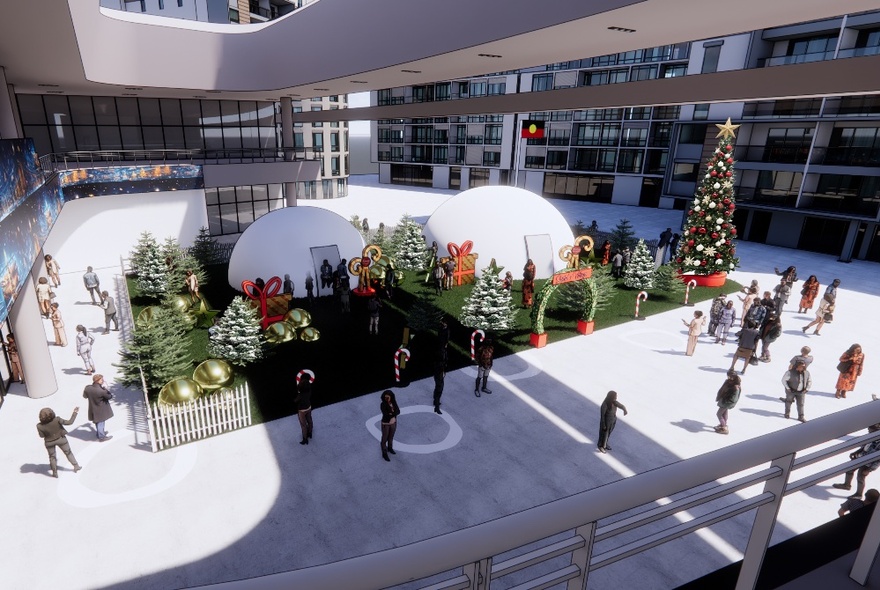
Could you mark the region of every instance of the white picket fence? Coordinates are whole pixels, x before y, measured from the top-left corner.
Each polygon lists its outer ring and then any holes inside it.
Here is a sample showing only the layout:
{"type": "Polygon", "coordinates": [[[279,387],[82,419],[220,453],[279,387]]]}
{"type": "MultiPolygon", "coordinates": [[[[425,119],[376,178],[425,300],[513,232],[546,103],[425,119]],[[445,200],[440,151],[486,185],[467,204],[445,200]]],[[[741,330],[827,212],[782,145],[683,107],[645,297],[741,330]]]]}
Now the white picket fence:
{"type": "Polygon", "coordinates": [[[193,401],[172,405],[153,403],[149,404],[148,419],[151,442],[153,452],[251,425],[251,416],[248,387],[246,383],[232,390],[226,389],[200,397],[193,401]]]}

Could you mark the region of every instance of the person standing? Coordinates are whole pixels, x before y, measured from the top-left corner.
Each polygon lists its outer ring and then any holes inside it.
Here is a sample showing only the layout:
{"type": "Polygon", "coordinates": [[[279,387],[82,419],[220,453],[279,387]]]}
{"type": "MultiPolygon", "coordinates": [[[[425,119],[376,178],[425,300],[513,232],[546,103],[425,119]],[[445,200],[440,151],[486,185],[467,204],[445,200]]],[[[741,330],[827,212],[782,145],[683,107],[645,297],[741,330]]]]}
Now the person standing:
{"type": "Polygon", "coordinates": [[[189,269],[185,271],[185,285],[191,298],[191,303],[195,303],[198,299],[200,302],[199,289],[199,283],[198,278],[192,270],[189,269]]]}
{"type": "Polygon", "coordinates": [[[513,276],[511,271],[507,271],[504,278],[502,280],[502,289],[505,291],[510,292],[512,288],[513,280],[513,276]]]}
{"type": "Polygon", "coordinates": [[[314,281],[310,273],[308,273],[305,280],[305,286],[308,303],[312,303],[314,298],[313,289],[314,291],[314,281]]]}
{"type": "Polygon", "coordinates": [[[477,374],[474,393],[476,397],[481,397],[481,391],[488,394],[493,392],[487,388],[488,379],[493,365],[494,347],[492,340],[487,338],[481,342],[476,352],[477,370],[477,374]]]}
{"type": "MultiPolygon", "coordinates": [[[[856,492],[849,497],[853,498],[861,498],[864,492],[866,485],[866,477],[880,466],[880,459],[871,462],[858,468],[856,477],[857,485],[856,492]]],[[[880,440],[874,440],[864,445],[850,454],[850,460],[856,460],[864,456],[880,450],[880,440]]],[[[846,472],[844,483],[831,485],[834,489],[850,490],[853,477],[856,473],[855,469],[846,472]]],[[[868,433],[874,433],[880,431],[880,423],[868,426],[868,433]]]]}
{"type": "Polygon", "coordinates": [[[533,304],[533,301],[535,286],[536,267],[532,260],[533,259],[528,259],[523,269],[522,292],[522,303],[524,308],[531,308],[533,304]]]}
{"type": "Polygon", "coordinates": [[[101,305],[104,310],[105,322],[105,330],[104,335],[109,334],[111,321],[114,326],[113,330],[118,332],[118,327],[117,310],[114,299],[109,294],[107,291],[102,291],[101,295],[102,297],[101,305]]]}
{"type": "Polygon", "coordinates": [[[830,285],[826,289],[825,294],[830,295],[836,300],[838,288],[841,282],[840,279],[834,279],[830,285]]]}
{"type": "Polygon", "coordinates": [[[738,359],[744,359],[744,365],[740,374],[744,374],[752,359],[755,353],[760,336],[760,332],[752,321],[748,321],[740,333],[737,350],[735,351],[730,370],[735,370],[735,366],[738,359]]]}
{"type": "Polygon", "coordinates": [[[668,228],[660,234],[657,246],[656,262],[654,266],[658,267],[666,262],[668,246],[673,236],[671,228],[668,228]]]}
{"type": "Polygon", "coordinates": [[[622,274],[625,273],[625,269],[629,264],[631,260],[632,252],[628,246],[624,248],[622,253],[623,259],[623,265],[621,271],[622,274]]]}
{"type": "Polygon", "coordinates": [[[77,325],[76,329],[77,333],[75,344],[76,346],[77,355],[81,357],[84,363],[87,375],[95,373],[95,366],[91,354],[94,338],[89,334],[83,325],[77,325]]]}
{"type": "Polygon", "coordinates": [[[37,298],[40,310],[45,319],[49,319],[51,314],[51,304],[52,292],[46,277],[39,277],[36,289],[37,298]]]}
{"type": "Polygon", "coordinates": [[[796,355],[790,360],[789,369],[790,370],[794,369],[796,363],[799,361],[804,363],[807,370],[814,359],[811,353],[811,347],[805,346],[800,349],[800,354],[796,355]]]}
{"type": "Polygon", "coordinates": [[[784,278],[780,280],[780,284],[774,287],[774,296],[773,300],[776,313],[781,316],[784,307],[788,302],[791,291],[791,286],[784,278]]]}
{"type": "Polygon", "coordinates": [[[300,381],[297,386],[297,395],[294,401],[297,408],[298,418],[301,428],[302,436],[301,445],[308,445],[310,440],[313,436],[313,428],[311,398],[311,382],[309,376],[305,375],[300,381]]]}
{"type": "Polygon", "coordinates": [[[686,319],[682,319],[683,324],[688,327],[688,340],[686,352],[686,356],[693,356],[698,339],[705,321],[702,311],[698,310],[694,312],[694,317],[689,324],[686,319]]]}
{"type": "Polygon", "coordinates": [[[833,319],[833,312],[835,308],[835,296],[826,292],[816,311],[816,316],[814,320],[802,328],[802,332],[806,334],[809,328],[815,326],[814,335],[821,335],[820,331],[826,322],[833,319]]]}
{"type": "Polygon", "coordinates": [[[433,375],[435,386],[433,392],[433,398],[434,412],[438,414],[442,414],[440,407],[440,400],[443,394],[447,360],[447,351],[445,343],[438,347],[434,362],[433,371],[433,375]]]}
{"type": "Polygon", "coordinates": [[[733,409],[737,403],[741,392],[741,381],[739,376],[732,370],[727,371],[727,378],[719,390],[716,396],[716,402],[719,409],[716,414],[719,420],[719,424],[713,428],[718,434],[729,434],[728,421],[729,410],[733,409]]]}
{"type": "Polygon", "coordinates": [[[843,502],[838,512],[838,516],[842,517],[847,513],[861,508],[867,505],[876,503],[880,497],[880,491],[872,488],[866,492],[864,502],[859,498],[852,497],[843,502]]]}
{"type": "Polygon", "coordinates": [[[101,442],[109,440],[113,437],[106,431],[106,421],[114,415],[109,402],[113,397],[112,393],[108,391],[104,384],[104,377],[100,374],[95,374],[92,378],[92,384],[85,387],[83,394],[83,398],[87,399],[89,404],[88,415],[89,420],[96,424],[97,439],[101,442]]]}
{"type": "Polygon", "coordinates": [[[444,272],[444,284],[445,290],[451,290],[453,286],[454,278],[456,267],[456,262],[454,258],[450,256],[446,260],[443,264],[444,272]]]}
{"type": "Polygon", "coordinates": [[[397,417],[401,414],[393,392],[389,390],[385,390],[382,394],[380,409],[382,415],[381,422],[381,430],[382,434],[380,442],[382,457],[385,461],[390,461],[388,454],[397,454],[393,449],[393,441],[397,425],[397,417]]]}
{"type": "Polygon", "coordinates": [[[722,309],[726,306],[726,295],[720,294],[713,299],[710,309],[709,318],[708,335],[715,336],[722,309]]]}
{"type": "Polygon", "coordinates": [[[599,253],[601,257],[601,265],[606,267],[609,263],[611,254],[611,245],[610,241],[606,240],[601,247],[599,253]]]}
{"type": "Polygon", "coordinates": [[[330,287],[332,283],[332,279],[333,269],[328,260],[324,258],[322,265],[321,265],[319,274],[321,283],[321,288],[325,289],[330,287]]]}
{"type": "Polygon", "coordinates": [[[746,297],[739,297],[738,295],[739,300],[743,302],[741,321],[741,325],[744,326],[747,320],[747,317],[751,309],[757,298],[757,289],[753,287],[747,289],[746,297]]]}
{"type": "Polygon", "coordinates": [[[365,235],[366,238],[368,233],[369,235],[370,228],[367,217],[366,219],[365,217],[362,222],[362,230],[365,235]]]}
{"type": "Polygon", "coordinates": [[[799,305],[798,313],[805,313],[812,308],[820,286],[817,277],[811,274],[805,282],[801,291],[801,298],[799,305]]]}
{"type": "Polygon", "coordinates": [[[7,339],[4,348],[8,356],[11,370],[11,374],[12,380],[24,384],[23,374],[16,342],[13,334],[9,334],[7,334],[7,339]]]}
{"type": "Polygon", "coordinates": [[[753,323],[756,329],[761,330],[767,317],[768,309],[763,306],[760,299],[756,299],[753,303],[748,316],[747,320],[753,323]]]}
{"type": "Polygon", "coordinates": [[[51,303],[51,312],[50,317],[52,322],[54,333],[55,345],[64,347],[68,344],[65,331],[64,330],[64,323],[57,303],[51,303]]]}
{"type": "Polygon", "coordinates": [[[83,282],[91,297],[92,304],[95,305],[100,304],[96,300],[96,294],[100,300],[100,282],[98,277],[91,266],[88,266],[86,272],[83,276],[83,282]]]}
{"type": "Polygon", "coordinates": [[[598,450],[604,454],[612,449],[609,444],[610,436],[616,425],[617,419],[617,410],[620,409],[624,412],[625,417],[628,413],[626,407],[621,403],[617,401],[617,392],[612,390],[608,392],[600,408],[600,432],[598,442],[598,450]]]}
{"type": "Polygon", "coordinates": [[[36,426],[39,436],[44,439],[44,443],[48,454],[52,477],[57,478],[58,476],[56,453],[56,447],[61,449],[73,467],[74,474],[83,468],[78,463],[71,450],[66,436],[67,432],[64,426],[73,424],[80,408],[75,407],[69,420],[65,420],[56,416],[52,408],[42,408],[39,413],[39,422],[36,426]]]}
{"type": "Polygon", "coordinates": [[[444,268],[442,264],[436,263],[431,270],[431,274],[433,281],[435,289],[437,295],[440,295],[442,292],[445,274],[444,268]]]}
{"type": "Polygon", "coordinates": [[[616,278],[622,278],[623,256],[620,251],[616,251],[613,255],[611,261],[612,268],[611,275],[616,278]]]}
{"type": "Polygon", "coordinates": [[[368,330],[371,335],[378,335],[378,328],[380,316],[380,310],[382,305],[377,296],[373,294],[367,302],[367,308],[369,315],[369,323],[368,330]]]}
{"type": "Polygon", "coordinates": [[[726,340],[730,329],[736,319],[736,315],[733,300],[729,300],[720,312],[717,329],[716,344],[720,341],[722,345],[726,345],[726,340]]]}
{"type": "Polygon", "coordinates": [[[789,370],[783,375],[782,380],[785,392],[785,397],[778,398],[785,403],[784,417],[789,418],[792,401],[796,400],[796,404],[798,415],[798,420],[803,423],[806,422],[804,411],[804,405],[805,395],[811,388],[811,377],[809,372],[806,368],[806,364],[801,360],[797,360],[793,369],[789,370]]]}
{"type": "Polygon", "coordinates": [[[782,333],[782,328],[781,321],[774,311],[768,312],[768,318],[761,332],[761,338],[762,342],[761,355],[759,359],[763,362],[771,362],[770,345],[777,340],[782,333]]]}
{"type": "Polygon", "coordinates": [[[338,286],[339,296],[341,308],[342,313],[350,313],[350,286],[348,280],[342,280],[338,282],[338,286]]]}
{"type": "Polygon", "coordinates": [[[666,260],[669,261],[676,256],[679,244],[681,237],[679,233],[674,233],[668,247],[666,260]]]}
{"type": "Polygon", "coordinates": [[[846,392],[854,390],[858,378],[862,373],[865,357],[859,344],[854,344],[841,355],[837,369],[840,374],[837,380],[835,398],[846,398],[846,392]]]}
{"type": "Polygon", "coordinates": [[[780,272],[776,266],[774,269],[776,275],[781,276],[783,281],[787,283],[789,287],[793,286],[796,281],[797,283],[797,274],[795,266],[790,266],[784,271],[780,272]]]}
{"type": "Polygon", "coordinates": [[[60,275],[59,277],[60,266],[57,261],[52,256],[47,254],[44,257],[46,271],[52,281],[54,287],[58,288],[61,284],[60,275]]]}

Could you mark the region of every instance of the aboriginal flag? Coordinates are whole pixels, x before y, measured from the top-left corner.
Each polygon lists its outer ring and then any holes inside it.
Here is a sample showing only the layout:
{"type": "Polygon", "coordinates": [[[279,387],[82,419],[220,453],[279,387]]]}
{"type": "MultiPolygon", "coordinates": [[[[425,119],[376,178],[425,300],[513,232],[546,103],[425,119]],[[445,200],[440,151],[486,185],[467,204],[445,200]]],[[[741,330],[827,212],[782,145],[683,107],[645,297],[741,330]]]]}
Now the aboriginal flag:
{"type": "Polygon", "coordinates": [[[522,123],[521,134],[521,138],[536,139],[544,137],[544,121],[528,120],[524,120],[522,123]]]}

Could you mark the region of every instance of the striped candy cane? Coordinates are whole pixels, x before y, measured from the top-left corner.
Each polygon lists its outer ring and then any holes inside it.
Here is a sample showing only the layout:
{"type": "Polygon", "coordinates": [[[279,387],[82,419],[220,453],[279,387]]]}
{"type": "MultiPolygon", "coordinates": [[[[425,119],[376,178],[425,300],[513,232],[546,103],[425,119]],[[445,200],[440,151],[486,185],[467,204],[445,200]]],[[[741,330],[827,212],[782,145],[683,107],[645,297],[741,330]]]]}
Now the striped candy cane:
{"type": "Polygon", "coordinates": [[[485,338],[485,333],[482,329],[477,329],[473,331],[470,341],[470,353],[472,361],[476,360],[475,359],[475,340],[477,335],[479,334],[481,343],[485,338]]]}
{"type": "Polygon", "coordinates": [[[644,291],[640,291],[636,298],[635,313],[635,319],[645,319],[639,316],[639,309],[640,301],[645,301],[648,297],[648,293],[644,291]]]}
{"type": "Polygon", "coordinates": [[[315,380],[315,376],[314,372],[308,369],[305,369],[298,372],[296,376],[296,382],[298,386],[304,374],[309,376],[309,383],[313,383],[315,380]]]}
{"type": "Polygon", "coordinates": [[[402,353],[405,360],[409,360],[411,357],[409,350],[402,347],[396,350],[394,357],[395,369],[395,376],[396,382],[400,382],[400,357],[402,353]]]}
{"type": "Polygon", "coordinates": [[[691,279],[687,284],[686,286],[686,290],[684,302],[684,305],[690,305],[692,306],[694,304],[689,304],[688,301],[690,289],[697,286],[697,282],[695,279],[691,279]]]}

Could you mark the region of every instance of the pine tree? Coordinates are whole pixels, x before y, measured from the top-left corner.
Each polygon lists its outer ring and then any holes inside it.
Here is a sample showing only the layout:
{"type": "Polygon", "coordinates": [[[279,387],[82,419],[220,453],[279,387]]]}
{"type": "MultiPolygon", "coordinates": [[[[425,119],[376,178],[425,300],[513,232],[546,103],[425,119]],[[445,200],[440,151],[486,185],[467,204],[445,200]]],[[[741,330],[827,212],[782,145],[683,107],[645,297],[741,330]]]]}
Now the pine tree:
{"type": "Polygon", "coordinates": [[[180,316],[180,312],[168,307],[155,307],[150,323],[137,325],[131,340],[127,342],[119,353],[122,358],[121,363],[114,365],[121,369],[121,383],[127,386],[141,387],[140,369],[142,371],[148,390],[155,393],[169,381],[179,377],[189,377],[192,369],[192,359],[185,336],[185,323],[180,316]]]}
{"type": "Polygon", "coordinates": [[[397,268],[403,270],[423,270],[426,266],[427,259],[425,241],[422,235],[422,227],[406,213],[401,219],[394,232],[391,241],[392,258],[394,258],[397,268]]]}
{"type": "Polygon", "coordinates": [[[200,287],[208,283],[208,277],[202,266],[197,259],[181,247],[178,241],[172,237],[168,237],[162,247],[161,255],[165,263],[166,279],[166,293],[186,293],[186,271],[191,269],[196,276],[200,287]]]}
{"type": "Polygon", "coordinates": [[[189,255],[196,259],[204,269],[214,263],[214,260],[217,253],[218,246],[217,242],[210,234],[208,227],[201,227],[197,236],[194,241],[193,246],[188,249],[189,255]]]}
{"type": "Polygon", "coordinates": [[[645,244],[644,240],[639,240],[637,245],[632,255],[630,262],[626,267],[624,274],[624,284],[628,287],[638,289],[649,289],[653,288],[654,273],[654,261],[649,252],[645,244]]]}
{"type": "Polygon", "coordinates": [[[377,245],[382,250],[384,254],[391,256],[389,238],[388,238],[384,224],[380,223],[379,227],[377,228],[373,237],[370,243],[377,245]]]}
{"type": "Polygon", "coordinates": [[[502,281],[498,275],[504,268],[497,266],[493,258],[490,266],[483,269],[481,274],[463,307],[460,316],[461,323],[465,326],[477,329],[497,331],[508,330],[514,328],[515,312],[511,292],[502,288],[502,281]]]}
{"type": "Polygon", "coordinates": [[[580,319],[584,321],[593,321],[596,312],[607,307],[614,294],[615,283],[607,267],[594,268],[592,278],[563,284],[559,288],[556,298],[558,307],[578,313],[580,319]]]}
{"type": "Polygon", "coordinates": [[[654,289],[663,293],[669,298],[673,298],[677,295],[685,292],[685,284],[680,278],[677,271],[672,264],[665,264],[657,268],[654,274],[654,289]]]}
{"type": "Polygon", "coordinates": [[[167,285],[167,274],[165,262],[155,238],[148,232],[144,232],[141,237],[131,258],[137,273],[136,283],[141,294],[148,297],[159,298],[165,294],[167,285]]]}
{"type": "Polygon", "coordinates": [[[610,241],[612,246],[612,251],[622,251],[625,247],[634,248],[637,242],[631,223],[628,219],[622,218],[612,232],[610,237],[610,241]]]}
{"type": "Polygon", "coordinates": [[[722,271],[733,271],[740,262],[735,256],[735,239],[738,232],[731,220],[735,211],[733,141],[735,127],[728,118],[726,125],[715,125],[720,128],[718,145],[707,162],[707,170],[701,181],[690,209],[675,262],[676,268],[683,274],[694,274],[707,275],[722,271]]]}
{"type": "Polygon", "coordinates": [[[217,328],[209,341],[208,352],[213,357],[220,358],[239,366],[244,366],[263,357],[263,337],[261,332],[260,319],[256,310],[250,306],[243,297],[235,297],[223,315],[217,328]]]}
{"type": "Polygon", "coordinates": [[[410,309],[406,324],[415,332],[422,332],[434,329],[439,325],[439,321],[443,317],[443,313],[433,301],[433,297],[425,291],[422,291],[410,309]]]}

